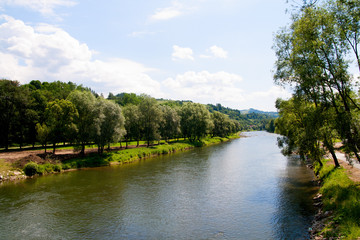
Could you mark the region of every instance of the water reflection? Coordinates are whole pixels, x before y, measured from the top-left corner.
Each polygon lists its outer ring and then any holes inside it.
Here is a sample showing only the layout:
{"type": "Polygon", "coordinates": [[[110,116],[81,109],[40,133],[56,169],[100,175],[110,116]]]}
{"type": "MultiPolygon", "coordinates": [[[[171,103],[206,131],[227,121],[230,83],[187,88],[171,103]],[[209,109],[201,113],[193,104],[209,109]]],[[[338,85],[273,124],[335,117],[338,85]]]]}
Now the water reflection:
{"type": "Polygon", "coordinates": [[[316,185],[312,180],[314,179],[313,175],[304,165],[300,158],[296,156],[288,157],[286,169],[284,169],[279,177],[278,184],[279,194],[277,197],[277,210],[274,215],[273,219],[274,225],[274,235],[279,239],[307,239],[309,236],[307,232],[309,224],[312,220],[315,211],[311,197],[315,195],[318,189],[316,185]]]}
{"type": "Polygon", "coordinates": [[[188,152],[151,159],[132,164],[73,172],[28,180],[18,184],[10,184],[0,188],[0,214],[6,218],[0,218],[0,239],[44,239],[301,239],[306,238],[313,211],[311,203],[311,196],[316,189],[311,185],[312,173],[295,158],[287,159],[281,155],[276,145],[276,135],[265,133],[248,133],[248,137],[215,146],[198,149],[188,152]]]}

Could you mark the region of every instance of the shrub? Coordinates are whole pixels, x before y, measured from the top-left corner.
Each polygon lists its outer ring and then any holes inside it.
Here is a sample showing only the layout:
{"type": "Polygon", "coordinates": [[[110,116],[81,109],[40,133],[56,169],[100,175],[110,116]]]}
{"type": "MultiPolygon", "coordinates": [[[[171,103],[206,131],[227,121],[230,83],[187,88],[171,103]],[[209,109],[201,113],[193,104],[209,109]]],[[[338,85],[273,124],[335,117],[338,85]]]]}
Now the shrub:
{"type": "Polygon", "coordinates": [[[54,166],[54,165],[50,163],[47,163],[43,165],[44,171],[43,172],[49,173],[53,172],[54,166]]]}
{"type": "Polygon", "coordinates": [[[42,175],[46,172],[46,167],[43,165],[38,165],[37,172],[37,174],[42,175]]]}
{"type": "Polygon", "coordinates": [[[56,172],[61,172],[62,170],[62,166],[59,164],[57,164],[53,166],[53,170],[56,172]]]}
{"type": "Polygon", "coordinates": [[[30,162],[25,165],[23,170],[24,170],[25,175],[30,176],[32,176],[38,173],[38,164],[34,162],[30,162]]]}
{"type": "Polygon", "coordinates": [[[65,170],[73,168],[72,167],[70,163],[65,163],[67,164],[62,164],[62,169],[65,170]]]}

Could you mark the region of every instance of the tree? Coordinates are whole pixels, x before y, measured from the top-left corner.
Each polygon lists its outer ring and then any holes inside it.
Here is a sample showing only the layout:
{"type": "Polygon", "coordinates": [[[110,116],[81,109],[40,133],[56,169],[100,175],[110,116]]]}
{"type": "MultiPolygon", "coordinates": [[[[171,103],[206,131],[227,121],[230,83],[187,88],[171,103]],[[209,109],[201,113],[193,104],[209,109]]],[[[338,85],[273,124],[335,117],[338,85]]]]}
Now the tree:
{"type": "Polygon", "coordinates": [[[85,155],[85,145],[90,143],[93,139],[95,135],[95,128],[94,123],[95,125],[96,110],[95,112],[96,98],[92,93],[88,91],[80,91],[76,90],[71,92],[67,99],[73,103],[77,110],[78,114],[74,119],[74,123],[75,123],[78,131],[75,140],[81,145],[81,149],[80,154],[85,155]]]}
{"type": "Polygon", "coordinates": [[[142,95],[141,98],[142,99],[139,105],[140,120],[142,132],[144,138],[147,143],[148,148],[149,147],[151,142],[155,140],[160,140],[160,134],[159,130],[160,124],[162,120],[162,113],[156,100],[153,98],[147,95],[142,95]]]}
{"type": "Polygon", "coordinates": [[[213,122],[211,121],[211,117],[210,113],[204,105],[197,103],[187,103],[182,106],[180,111],[181,121],[180,120],[182,134],[186,137],[191,141],[200,140],[200,138],[206,136],[210,131],[213,127],[213,122]]]}
{"type": "Polygon", "coordinates": [[[271,133],[274,133],[275,131],[275,119],[270,119],[272,120],[269,120],[266,126],[266,130],[271,133]]]}
{"type": "Polygon", "coordinates": [[[74,121],[78,117],[78,113],[73,103],[67,100],[62,99],[60,100],[56,100],[48,103],[45,112],[46,120],[46,124],[49,129],[50,140],[53,145],[53,153],[55,153],[56,144],[62,142],[73,141],[77,132],[76,124],[75,126],[74,121]]]}
{"type": "Polygon", "coordinates": [[[212,135],[215,136],[221,137],[225,137],[232,133],[231,122],[228,116],[219,112],[213,112],[212,115],[212,119],[214,126],[212,131],[212,135]]]}
{"type": "Polygon", "coordinates": [[[45,149],[45,154],[47,150],[47,142],[49,141],[50,131],[46,124],[42,123],[44,124],[37,123],[36,128],[37,134],[37,138],[38,140],[42,145],[45,149]]]}
{"type": "Polygon", "coordinates": [[[114,96],[113,94],[111,97],[109,93],[109,99],[115,100],[116,103],[122,106],[125,106],[129,104],[137,105],[141,102],[142,98],[141,96],[138,96],[134,93],[121,93],[114,96]]]}
{"type": "Polygon", "coordinates": [[[7,150],[10,143],[13,142],[17,142],[21,145],[24,140],[25,133],[27,124],[26,123],[28,110],[28,106],[30,101],[29,96],[29,92],[24,88],[20,86],[19,82],[7,80],[3,79],[4,80],[0,80],[0,146],[4,146],[7,150]]]}
{"type": "Polygon", "coordinates": [[[99,154],[102,154],[106,145],[110,145],[112,143],[118,142],[122,136],[126,134],[124,127],[124,118],[120,107],[112,101],[106,100],[101,97],[99,97],[96,102],[95,113],[96,111],[96,116],[94,125],[96,130],[95,135],[95,141],[98,146],[98,150],[99,154]]]}
{"type": "Polygon", "coordinates": [[[169,139],[177,138],[176,137],[181,133],[180,124],[180,117],[175,109],[165,105],[166,106],[161,106],[162,116],[163,114],[163,120],[161,125],[160,126],[160,130],[161,136],[167,143],[169,139]]]}
{"type": "Polygon", "coordinates": [[[136,140],[137,142],[137,146],[139,146],[139,142],[141,137],[141,131],[140,114],[138,106],[131,104],[127,104],[123,109],[123,114],[125,118],[125,127],[126,133],[125,137],[126,141],[126,149],[128,146],[128,141],[132,140],[136,140]]]}
{"type": "MultiPolygon", "coordinates": [[[[340,136],[343,140],[344,145],[350,149],[354,153],[358,160],[360,160],[358,153],[360,145],[360,130],[355,117],[360,109],[353,91],[353,87],[351,75],[348,71],[349,67],[349,46],[350,42],[357,46],[358,42],[356,39],[357,34],[353,34],[353,41],[345,41],[345,29],[351,25],[353,21],[345,21],[341,20],[338,9],[342,9],[342,13],[349,17],[352,13],[343,9],[349,9],[344,7],[355,1],[337,0],[339,1],[326,1],[323,6],[316,6],[312,5],[303,7],[293,18],[293,23],[289,29],[283,29],[276,37],[275,47],[277,58],[275,76],[274,74],[275,81],[279,84],[292,84],[295,88],[295,95],[300,96],[307,101],[314,103],[316,108],[329,110],[330,107],[335,115],[334,119],[335,123],[330,125],[335,127],[340,136]]],[[[350,27],[351,29],[358,33],[358,29],[350,27]]],[[[357,47],[353,50],[356,52],[357,47]]]]}

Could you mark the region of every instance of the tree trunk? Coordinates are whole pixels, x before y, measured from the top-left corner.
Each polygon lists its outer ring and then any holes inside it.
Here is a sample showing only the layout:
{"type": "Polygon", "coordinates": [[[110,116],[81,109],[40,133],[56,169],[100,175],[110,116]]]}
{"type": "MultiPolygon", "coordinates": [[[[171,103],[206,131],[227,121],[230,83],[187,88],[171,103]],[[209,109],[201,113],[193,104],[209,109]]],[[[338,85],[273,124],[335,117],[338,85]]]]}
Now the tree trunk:
{"type": "Polygon", "coordinates": [[[53,143],[53,154],[55,154],[56,144],[57,143],[53,143]]]}
{"type": "Polygon", "coordinates": [[[336,169],[337,168],[341,167],[340,166],[339,162],[338,161],[337,157],[333,149],[332,149],[330,150],[329,150],[333,158],[336,169]]]}
{"type": "Polygon", "coordinates": [[[85,145],[83,142],[81,145],[81,150],[80,155],[83,156],[85,155],[85,145]]]}
{"type": "Polygon", "coordinates": [[[328,142],[328,139],[325,135],[324,142],[325,146],[329,151],[332,156],[334,163],[336,168],[340,167],[340,164],[339,163],[336,155],[335,152],[333,145],[329,140],[328,142]]]}

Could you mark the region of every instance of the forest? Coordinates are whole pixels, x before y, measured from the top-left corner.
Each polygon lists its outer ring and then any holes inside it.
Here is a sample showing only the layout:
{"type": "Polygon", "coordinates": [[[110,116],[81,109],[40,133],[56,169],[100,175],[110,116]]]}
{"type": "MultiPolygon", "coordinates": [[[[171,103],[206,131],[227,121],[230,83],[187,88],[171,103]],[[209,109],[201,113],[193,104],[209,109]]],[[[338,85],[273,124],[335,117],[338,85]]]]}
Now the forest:
{"type": "Polygon", "coordinates": [[[86,145],[97,144],[99,153],[112,143],[136,141],[139,146],[139,140],[146,141],[148,146],[161,139],[167,141],[171,139],[185,138],[191,141],[199,141],[203,136],[224,137],[243,129],[238,120],[232,119],[227,115],[218,111],[210,111],[206,105],[185,101],[157,100],[145,94],[139,95],[132,93],[122,93],[115,96],[111,92],[107,99],[88,88],[70,82],[66,83],[58,81],[54,82],[42,82],[35,80],[23,85],[16,81],[2,79],[0,83],[0,148],[8,149],[12,147],[22,148],[28,146],[42,145],[46,149],[48,145],[52,146],[54,153],[57,145],[66,143],[75,145],[83,155],[86,145]]]}

